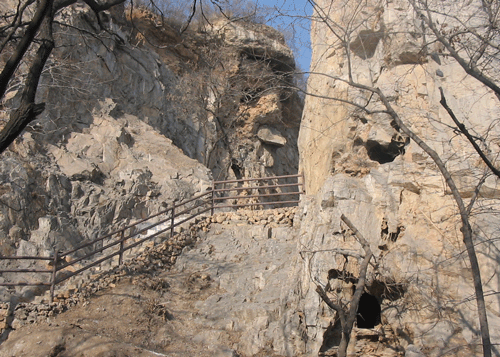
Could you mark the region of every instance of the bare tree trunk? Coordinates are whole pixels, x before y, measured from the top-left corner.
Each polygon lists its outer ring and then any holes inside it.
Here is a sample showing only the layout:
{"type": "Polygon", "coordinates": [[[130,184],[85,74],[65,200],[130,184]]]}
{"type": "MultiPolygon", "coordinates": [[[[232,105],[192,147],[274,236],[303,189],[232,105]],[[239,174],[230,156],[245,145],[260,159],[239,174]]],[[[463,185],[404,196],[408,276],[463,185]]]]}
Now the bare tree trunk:
{"type": "MultiPolygon", "coordinates": [[[[37,4],[35,14],[26,29],[14,51],[6,63],[0,74],[0,99],[5,95],[8,85],[20,63],[25,57],[27,51],[34,42],[36,37],[40,44],[31,63],[24,87],[21,97],[21,102],[18,108],[12,112],[9,121],[0,133],[0,154],[4,152],[7,148],[38,115],[42,113],[45,107],[44,103],[35,104],[35,98],[41,74],[46,63],[54,47],[54,43],[52,31],[53,18],[57,10],[75,3],[78,0],[40,0],[37,4]],[[40,32],[40,36],[36,36],[40,32]]],[[[97,18],[99,12],[106,10],[118,4],[125,2],[125,0],[107,0],[103,2],[98,2],[94,0],[83,0],[96,14],[97,18]]]]}
{"type": "Polygon", "coordinates": [[[346,357],[351,335],[358,309],[360,299],[364,291],[368,266],[370,261],[373,256],[369,243],[346,216],[342,214],[341,219],[353,232],[365,251],[365,255],[361,264],[360,270],[355,292],[351,300],[348,312],[346,313],[340,304],[336,304],[331,301],[324,290],[320,285],[317,285],[316,290],[322,299],[327,305],[338,313],[341,324],[342,335],[337,354],[338,357],[346,357]]]}
{"type": "Polygon", "coordinates": [[[34,16],[27,28],[16,49],[5,65],[0,75],[0,99],[4,96],[7,86],[15,71],[28,49],[31,45],[43,21],[47,16],[51,16],[53,0],[41,0],[34,16]]]}
{"type": "Polygon", "coordinates": [[[41,37],[41,43],[36,53],[28,73],[25,83],[24,89],[22,93],[20,106],[11,114],[9,121],[0,133],[0,154],[4,152],[11,143],[19,136],[29,123],[33,121],[38,115],[42,113],[45,107],[45,103],[36,104],[34,103],[40,77],[47,60],[51,53],[54,46],[52,35],[52,16],[47,16],[42,24],[41,37]]]}

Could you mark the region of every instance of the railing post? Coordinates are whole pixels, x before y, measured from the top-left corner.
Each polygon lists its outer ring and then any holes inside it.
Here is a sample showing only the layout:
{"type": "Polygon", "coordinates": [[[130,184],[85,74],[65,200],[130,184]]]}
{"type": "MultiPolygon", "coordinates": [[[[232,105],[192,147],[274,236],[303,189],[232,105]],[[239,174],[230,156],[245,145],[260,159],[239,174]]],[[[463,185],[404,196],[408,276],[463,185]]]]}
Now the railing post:
{"type": "Polygon", "coordinates": [[[124,245],[125,242],[124,237],[125,237],[124,230],[122,230],[120,236],[120,249],[118,265],[122,265],[123,261],[124,245]]]}
{"type": "Polygon", "coordinates": [[[215,181],[213,181],[212,184],[212,190],[211,207],[211,216],[215,215],[214,214],[215,202],[215,181]]]}
{"type": "Polygon", "coordinates": [[[52,271],[51,281],[50,292],[50,298],[49,302],[52,303],[53,303],[54,297],[54,293],[56,281],[57,267],[57,266],[59,259],[59,253],[57,249],[55,249],[54,254],[53,264],[52,271]]]}
{"type": "Polygon", "coordinates": [[[174,200],[173,205],[171,211],[171,233],[170,238],[173,238],[174,232],[174,226],[175,210],[175,202],[174,200]]]}

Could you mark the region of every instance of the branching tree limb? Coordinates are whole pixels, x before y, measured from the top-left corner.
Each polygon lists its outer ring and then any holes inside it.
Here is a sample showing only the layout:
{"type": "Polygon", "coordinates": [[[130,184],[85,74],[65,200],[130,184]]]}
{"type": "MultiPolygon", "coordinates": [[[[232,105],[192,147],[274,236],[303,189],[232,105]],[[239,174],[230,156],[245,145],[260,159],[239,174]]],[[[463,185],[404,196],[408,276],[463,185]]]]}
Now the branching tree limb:
{"type": "Polygon", "coordinates": [[[54,47],[54,43],[52,33],[52,18],[47,16],[42,26],[41,43],[36,54],[29,70],[21,97],[21,105],[11,114],[10,119],[0,133],[0,154],[18,137],[28,124],[34,120],[38,115],[42,113],[45,107],[45,103],[35,104],[35,100],[36,92],[41,74],[46,63],[54,47]]]}
{"type": "MultiPolygon", "coordinates": [[[[47,35],[50,31],[50,36],[38,34],[45,19],[48,22],[46,26],[51,27],[56,23],[54,19],[59,11],[77,2],[77,0],[18,0],[18,5],[14,14],[3,17],[9,20],[7,25],[0,27],[0,53],[7,48],[15,47],[4,66],[0,70],[0,101],[5,95],[8,87],[21,61],[26,60],[28,51],[35,52],[34,59],[28,61],[29,73],[28,80],[24,85],[22,96],[22,102],[12,114],[9,122],[0,134],[0,154],[5,150],[30,122],[43,112],[44,104],[34,104],[34,95],[38,87],[41,72],[55,45],[51,35],[52,28],[44,30],[47,35]],[[34,14],[30,20],[23,20],[23,15],[30,7],[34,8],[34,14]],[[34,50],[35,44],[39,44],[38,50],[34,50]],[[14,46],[15,41],[20,41],[14,46]]],[[[126,2],[126,0],[80,0],[95,13],[97,21],[101,29],[108,31],[102,24],[99,16],[101,12],[126,2]]],[[[203,0],[189,0],[187,4],[191,4],[191,12],[184,30],[193,19],[199,9],[207,22],[208,20],[203,11],[203,0]]],[[[208,1],[223,14],[221,5],[217,0],[208,1]]],[[[158,8],[152,0],[152,6],[158,8]]],[[[117,36],[118,41],[122,40],[117,36]]]]}
{"type": "MultiPolygon", "coordinates": [[[[34,103],[41,75],[45,65],[55,46],[52,31],[55,15],[59,10],[76,2],[76,0],[40,0],[36,6],[35,14],[29,22],[19,42],[0,73],[0,99],[4,97],[9,84],[16,70],[30,48],[36,42],[40,44],[31,61],[21,95],[21,101],[18,108],[13,111],[8,122],[0,133],[0,154],[4,152],[11,143],[19,136],[29,123],[42,113],[45,107],[44,103],[34,103]]],[[[125,1],[126,0],[83,0],[95,12],[98,18],[99,13],[125,1]]],[[[7,42],[12,40],[15,31],[20,28],[19,22],[27,5],[34,3],[28,0],[22,7],[20,1],[13,23],[13,29],[2,43],[3,50],[7,42]]]]}
{"type": "Polygon", "coordinates": [[[34,0],[30,0],[22,4],[19,3],[11,25],[7,25],[1,28],[0,29],[0,35],[4,35],[8,28],[9,30],[0,44],[0,53],[4,49],[7,43],[11,41],[16,32],[23,24],[23,15],[26,8],[34,2],[34,0]]]}
{"type": "Polygon", "coordinates": [[[467,62],[453,46],[450,42],[438,29],[435,23],[432,19],[430,10],[428,7],[423,10],[419,8],[414,0],[409,0],[416,13],[425,23],[436,37],[437,40],[446,48],[449,53],[465,71],[466,73],[475,78],[489,88],[491,88],[500,100],[500,86],[497,85],[493,79],[475,66],[473,61],[467,62]]]}
{"type": "Polygon", "coordinates": [[[469,215],[459,191],[452,177],[445,164],[435,150],[434,150],[424,141],[413,132],[401,119],[380,89],[376,87],[376,91],[389,113],[401,130],[404,133],[429,155],[436,165],[446,182],[457,205],[462,224],[461,230],[463,237],[463,241],[466,247],[472,272],[478,310],[478,315],[483,345],[483,355],[486,357],[491,357],[491,343],[483,289],[480,268],[474,244],[472,229],[469,220],[469,215]]]}

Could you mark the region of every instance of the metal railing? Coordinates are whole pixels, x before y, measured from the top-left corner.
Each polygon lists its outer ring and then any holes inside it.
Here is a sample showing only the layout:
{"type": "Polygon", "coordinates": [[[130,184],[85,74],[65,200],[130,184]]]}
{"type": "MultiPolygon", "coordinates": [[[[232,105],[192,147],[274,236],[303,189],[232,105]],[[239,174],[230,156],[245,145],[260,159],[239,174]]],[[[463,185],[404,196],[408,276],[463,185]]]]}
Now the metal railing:
{"type": "Polygon", "coordinates": [[[63,252],[55,251],[51,257],[27,256],[0,256],[0,262],[5,261],[27,262],[33,264],[37,261],[45,261],[47,265],[46,269],[38,268],[25,268],[1,269],[0,274],[34,273],[47,276],[46,281],[30,282],[0,282],[0,286],[12,287],[17,286],[50,286],[50,303],[54,298],[54,291],[56,286],[76,275],[117,256],[119,265],[123,264],[123,253],[165,232],[173,238],[175,227],[187,222],[204,213],[210,211],[210,215],[214,214],[215,209],[249,207],[257,209],[272,205],[289,206],[297,204],[304,191],[304,179],[302,174],[292,175],[236,180],[214,181],[211,190],[193,197],[180,203],[174,203],[168,208],[139,221],[80,245],[70,250],[63,252]],[[118,249],[81,267],[80,264],[100,253],[114,248],[118,249]],[[284,180],[288,182],[278,183],[284,180]]]}

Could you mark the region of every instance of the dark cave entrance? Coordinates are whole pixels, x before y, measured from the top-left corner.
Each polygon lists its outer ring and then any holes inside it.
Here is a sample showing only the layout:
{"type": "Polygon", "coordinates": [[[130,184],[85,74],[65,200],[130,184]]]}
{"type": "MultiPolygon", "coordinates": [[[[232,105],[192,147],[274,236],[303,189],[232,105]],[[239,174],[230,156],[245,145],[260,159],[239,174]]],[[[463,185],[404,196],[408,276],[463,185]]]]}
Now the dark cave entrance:
{"type": "Polygon", "coordinates": [[[372,295],[367,293],[363,293],[360,299],[358,307],[357,314],[356,322],[358,328],[373,328],[381,323],[381,306],[377,298],[372,295]]]}
{"type": "Polygon", "coordinates": [[[400,143],[401,142],[392,141],[389,145],[385,146],[382,145],[376,141],[368,140],[365,145],[368,155],[371,160],[376,161],[382,164],[393,162],[396,157],[405,153],[404,144],[400,143]]]}
{"type": "Polygon", "coordinates": [[[232,161],[231,168],[237,180],[238,178],[238,180],[242,179],[241,167],[238,165],[237,161],[233,159],[232,161]]]}

